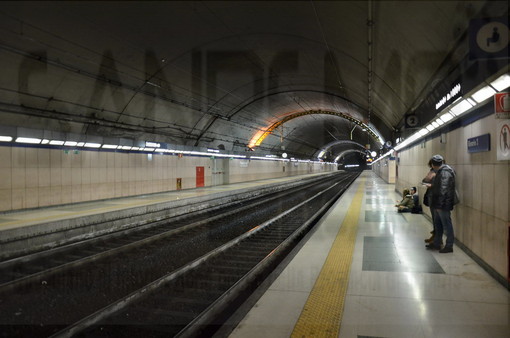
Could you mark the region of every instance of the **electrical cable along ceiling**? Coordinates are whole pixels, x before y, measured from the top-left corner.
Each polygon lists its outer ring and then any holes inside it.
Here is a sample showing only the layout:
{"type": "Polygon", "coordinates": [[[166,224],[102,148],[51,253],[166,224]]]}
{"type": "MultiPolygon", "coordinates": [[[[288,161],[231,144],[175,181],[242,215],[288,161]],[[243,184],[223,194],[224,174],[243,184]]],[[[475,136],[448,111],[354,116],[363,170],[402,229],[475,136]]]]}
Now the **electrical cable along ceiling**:
{"type": "Polygon", "coordinates": [[[438,81],[441,68],[451,69],[466,53],[456,58],[450,58],[468,28],[469,20],[480,15],[501,15],[501,9],[508,11],[508,3],[502,1],[222,1],[34,2],[0,2],[0,63],[2,67],[0,82],[0,116],[2,125],[48,130],[79,135],[106,136],[245,152],[256,137],[289,115],[303,113],[272,130],[252,151],[278,153],[283,151],[300,158],[311,158],[331,142],[349,141],[330,150],[330,158],[347,149],[358,150],[360,145],[379,150],[381,140],[391,140],[404,115],[416,107],[432,89],[431,83],[438,81]]]}

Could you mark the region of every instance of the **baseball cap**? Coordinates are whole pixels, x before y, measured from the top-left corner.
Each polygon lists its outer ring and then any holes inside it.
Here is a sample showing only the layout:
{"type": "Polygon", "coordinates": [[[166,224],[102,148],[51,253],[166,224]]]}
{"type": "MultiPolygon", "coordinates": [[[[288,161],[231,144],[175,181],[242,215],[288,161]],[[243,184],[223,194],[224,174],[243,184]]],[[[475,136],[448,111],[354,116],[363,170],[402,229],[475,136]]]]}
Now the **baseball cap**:
{"type": "Polygon", "coordinates": [[[437,154],[433,156],[432,156],[431,160],[433,160],[431,161],[439,164],[443,163],[444,159],[441,155],[437,154]]]}

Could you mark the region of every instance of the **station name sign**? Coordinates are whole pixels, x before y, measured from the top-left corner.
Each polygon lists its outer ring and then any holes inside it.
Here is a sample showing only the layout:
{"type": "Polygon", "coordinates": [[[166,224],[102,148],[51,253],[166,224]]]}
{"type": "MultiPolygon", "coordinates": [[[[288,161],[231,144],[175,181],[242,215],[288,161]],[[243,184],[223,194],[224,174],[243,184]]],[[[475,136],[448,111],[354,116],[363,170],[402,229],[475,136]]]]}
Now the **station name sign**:
{"type": "Polygon", "coordinates": [[[437,110],[461,96],[461,87],[460,83],[458,83],[445,95],[436,103],[436,110],[437,110]]]}
{"type": "Polygon", "coordinates": [[[485,134],[476,137],[470,138],[467,141],[468,152],[471,153],[490,151],[490,134],[485,134]]]}

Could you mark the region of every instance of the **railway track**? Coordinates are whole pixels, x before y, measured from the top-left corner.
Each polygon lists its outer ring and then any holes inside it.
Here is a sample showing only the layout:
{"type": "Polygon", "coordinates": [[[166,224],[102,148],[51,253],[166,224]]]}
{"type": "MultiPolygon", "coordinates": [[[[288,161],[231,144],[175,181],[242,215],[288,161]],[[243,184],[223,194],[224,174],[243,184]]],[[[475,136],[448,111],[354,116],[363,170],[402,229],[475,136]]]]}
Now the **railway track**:
{"type": "Polygon", "coordinates": [[[229,314],[283,258],[313,223],[348,186],[357,175],[343,173],[322,181],[315,181],[301,187],[211,210],[160,222],[137,229],[111,235],[0,263],[0,332],[7,337],[99,337],[131,336],[149,337],[198,336],[212,333],[229,314]]]}

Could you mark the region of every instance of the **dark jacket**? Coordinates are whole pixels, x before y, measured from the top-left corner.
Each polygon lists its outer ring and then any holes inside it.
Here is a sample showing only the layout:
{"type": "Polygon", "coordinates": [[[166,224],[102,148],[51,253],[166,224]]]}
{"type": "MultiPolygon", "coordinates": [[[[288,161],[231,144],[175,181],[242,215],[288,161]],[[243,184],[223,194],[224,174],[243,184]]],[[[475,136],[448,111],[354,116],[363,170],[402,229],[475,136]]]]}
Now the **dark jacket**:
{"type": "Polygon", "coordinates": [[[419,195],[417,194],[413,194],[412,196],[414,204],[414,206],[418,206],[420,204],[419,201],[419,195]]]}
{"type": "MultiPolygon", "coordinates": [[[[432,203],[432,199],[431,188],[427,187],[426,192],[424,195],[423,200],[423,204],[429,207],[431,207],[432,203]]],[[[436,173],[432,167],[425,178],[423,178],[422,183],[426,183],[433,184],[436,173]]]]}
{"type": "Polygon", "coordinates": [[[452,210],[454,205],[455,191],[455,171],[449,165],[443,164],[439,169],[436,174],[433,184],[431,188],[431,207],[433,208],[447,210],[452,210]]]}

